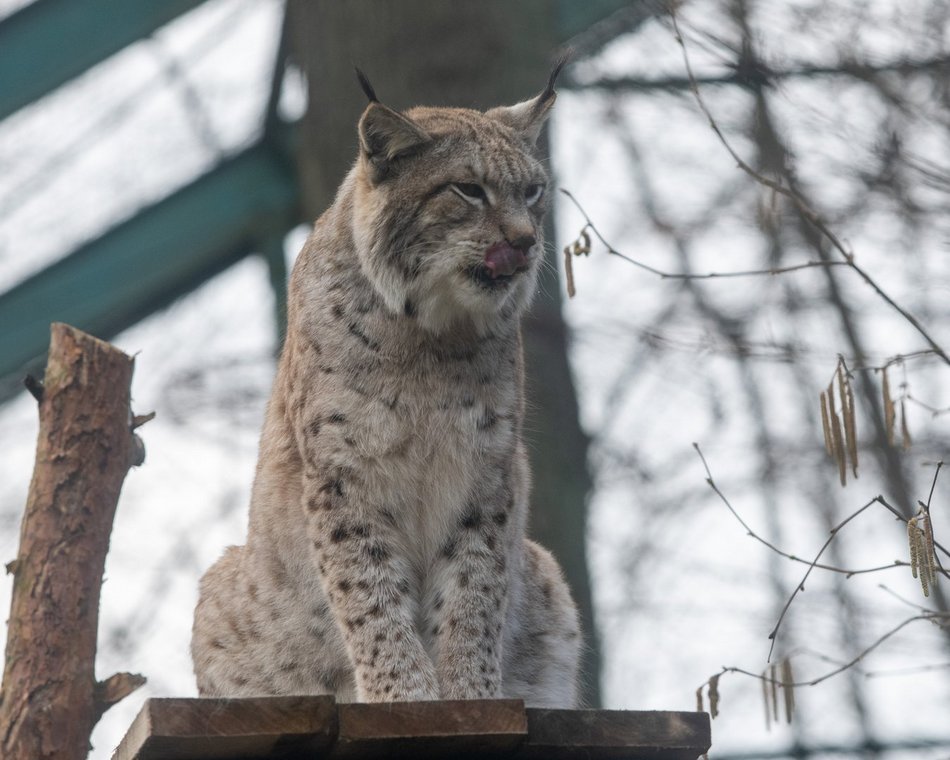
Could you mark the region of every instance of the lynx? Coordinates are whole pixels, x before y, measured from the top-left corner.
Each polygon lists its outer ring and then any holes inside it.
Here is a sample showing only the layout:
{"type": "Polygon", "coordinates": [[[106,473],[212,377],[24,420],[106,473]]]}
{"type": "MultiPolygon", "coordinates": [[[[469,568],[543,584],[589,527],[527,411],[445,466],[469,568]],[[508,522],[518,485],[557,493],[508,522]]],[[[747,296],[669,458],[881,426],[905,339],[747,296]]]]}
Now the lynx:
{"type": "Polygon", "coordinates": [[[521,432],[524,406],[520,316],[531,299],[542,255],[541,226],[548,200],[547,176],[534,146],[554,101],[558,66],[537,98],[487,111],[419,107],[400,113],[380,103],[363,75],[359,78],[370,101],[358,123],[359,156],[328,210],[319,218],[293,270],[290,284],[287,335],[265,420],[245,546],[230,547],[202,579],[191,648],[201,696],[334,694],[342,701],[397,701],[510,697],[535,706],[574,707],[580,637],[576,611],[556,561],[525,535],[530,476],[521,432]]]}

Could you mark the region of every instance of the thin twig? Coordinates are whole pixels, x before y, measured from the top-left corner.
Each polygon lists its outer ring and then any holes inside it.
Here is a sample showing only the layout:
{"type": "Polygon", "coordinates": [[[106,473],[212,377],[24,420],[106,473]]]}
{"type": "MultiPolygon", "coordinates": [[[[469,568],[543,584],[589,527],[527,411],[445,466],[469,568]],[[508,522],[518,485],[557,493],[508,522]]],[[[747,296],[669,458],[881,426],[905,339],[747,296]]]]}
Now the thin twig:
{"type": "MultiPolygon", "coordinates": [[[[950,669],[950,662],[886,669],[867,670],[856,666],[852,667],[866,679],[897,677],[941,670],[950,669]]],[[[801,647],[794,650],[789,656],[793,655],[798,658],[805,656],[809,656],[819,661],[836,666],[840,666],[844,664],[842,660],[826,655],[821,652],[805,647],[801,647]]],[[[929,610],[923,610],[932,614],[940,615],[929,610]]]]}
{"type": "MultiPolygon", "coordinates": [[[[880,504],[897,516],[904,524],[908,522],[897,510],[887,503],[882,495],[878,495],[850,515],[831,529],[829,536],[817,554],[814,561],[806,572],[800,583],[796,587],[785,604],[779,618],[769,636],[772,641],[769,652],[769,661],[773,652],[778,631],[795,597],[799,592],[804,590],[804,584],[815,567],[819,567],[818,560],[826,549],[834,539],[839,531],[848,523],[857,517],[868,508],[876,503],[880,504]]],[[[950,577],[950,573],[940,564],[938,559],[937,570],[946,577],[950,577]]],[[[946,550],[935,541],[934,545],[950,556],[946,550]]]]}
{"type": "Polygon", "coordinates": [[[925,508],[929,516],[929,513],[932,497],[936,486],[940,471],[945,462],[940,461],[936,463],[934,476],[932,482],[925,507],[925,508]]]}
{"type": "Polygon", "coordinates": [[[133,431],[155,418],[157,412],[153,411],[142,415],[134,415],[130,426],[133,431]]]}
{"type": "Polygon", "coordinates": [[[767,661],[771,661],[771,657],[773,653],[778,631],[792,603],[799,592],[804,591],[804,585],[813,570],[817,567],[819,559],[841,529],[849,522],[857,517],[874,504],[878,502],[878,496],[868,502],[831,529],[830,534],[809,566],[802,579],[796,586],[786,602],[773,629],[768,636],[771,642],[767,661]]]}
{"type": "MultiPolygon", "coordinates": [[[[880,364],[859,364],[849,365],[849,370],[852,374],[858,372],[880,372],[894,365],[898,365],[910,360],[920,359],[935,356],[934,350],[929,348],[910,352],[895,354],[889,357],[880,364]]],[[[854,356],[848,361],[855,362],[854,356]]],[[[839,353],[838,356],[844,356],[839,353]]]]}
{"type": "Polygon", "coordinates": [[[930,413],[933,419],[946,414],[950,414],[950,407],[939,408],[925,402],[919,400],[909,393],[905,393],[904,397],[906,401],[910,402],[930,413]]]}
{"type": "Polygon", "coordinates": [[[831,572],[842,574],[849,578],[855,575],[871,573],[896,568],[909,566],[909,563],[901,560],[895,560],[890,564],[873,567],[857,569],[852,569],[812,562],[790,553],[786,552],[755,533],[735,509],[722,491],[718,487],[713,479],[707,462],[698,444],[694,442],[693,446],[700,458],[707,474],[706,482],[720,499],[730,512],[746,531],[747,535],[780,556],[795,562],[831,572]]]}
{"type": "MultiPolygon", "coordinates": [[[[768,658],[770,662],[778,632],[790,607],[798,593],[804,590],[804,585],[815,568],[844,574],[849,577],[858,574],[875,572],[896,567],[908,566],[906,562],[895,560],[893,564],[859,570],[849,570],[819,563],[820,558],[842,528],[870,507],[876,503],[881,504],[906,524],[905,518],[880,495],[873,498],[832,528],[828,537],[813,560],[809,562],[783,551],[765,539],[757,535],[733,507],[726,496],[715,483],[709,465],[698,444],[694,442],[693,446],[701,460],[707,476],[706,481],[730,512],[746,531],[749,536],[781,556],[808,565],[808,569],[787,600],[769,637],[771,641],[768,658]]],[[[947,571],[938,563],[938,572],[949,577],[947,571]]],[[[947,551],[935,541],[934,546],[950,556],[947,551]]]]}
{"type": "Polygon", "coordinates": [[[902,668],[895,668],[863,672],[863,676],[867,679],[878,678],[899,677],[950,669],[950,662],[945,662],[902,668]]]}
{"type": "Polygon", "coordinates": [[[607,249],[607,253],[620,258],[637,267],[662,279],[690,280],[716,279],[759,276],[773,276],[811,268],[827,268],[841,266],[848,266],[847,262],[839,261],[810,261],[799,264],[776,268],[719,272],[696,273],[680,272],[669,272],[654,267],[637,260],[619,251],[608,243],[574,195],[566,189],[561,188],[560,192],[570,200],[585,219],[585,229],[589,229],[607,249]]]}
{"type": "Polygon", "coordinates": [[[923,613],[934,613],[934,611],[929,608],[925,607],[910,600],[897,593],[884,584],[879,584],[878,587],[883,591],[891,596],[903,604],[923,613]]]}
{"type": "MultiPolygon", "coordinates": [[[[761,175],[746,164],[734,153],[711,118],[709,118],[714,129],[743,170],[759,182],[794,201],[805,218],[832,242],[844,259],[831,261],[813,260],[783,267],[706,273],[672,272],[659,269],[622,253],[608,242],[575,196],[568,189],[560,188],[560,192],[570,200],[585,220],[584,231],[590,230],[604,246],[608,254],[620,258],[638,268],[662,279],[683,280],[699,280],[781,275],[807,269],[845,267],[855,271],[878,296],[905,318],[932,347],[914,354],[934,354],[950,365],[950,358],[942,348],[929,334],[916,318],[899,305],[861,268],[853,260],[853,255],[796,193],[761,175]]],[[[888,365],[900,361],[902,357],[898,356],[888,360],[888,365]]]]}
{"type": "Polygon", "coordinates": [[[675,39],[681,48],[687,76],[690,82],[690,89],[698,106],[708,122],[710,127],[720,142],[742,171],[758,183],[789,199],[796,207],[804,218],[842,255],[844,263],[856,272],[875,293],[912,325],[944,362],[950,366],[950,357],[916,318],[892,299],[865,270],[855,263],[853,253],[827,225],[817,212],[796,192],[781,182],[773,180],[761,174],[741,158],[726,138],[708,108],[700,92],[690,61],[687,49],[678,25],[675,9],[671,5],[669,12],[672,23],[675,39]]]}
{"type": "Polygon", "coordinates": [[[901,630],[912,623],[921,620],[926,620],[932,622],[942,621],[946,616],[939,614],[931,613],[927,614],[916,615],[906,619],[883,635],[853,658],[821,676],[807,680],[784,683],[780,680],[772,678],[763,674],[751,672],[742,668],[730,666],[723,667],[716,675],[720,676],[727,673],[735,673],[751,677],[766,683],[796,688],[817,685],[853,667],[860,662],[873,651],[901,630]]]}

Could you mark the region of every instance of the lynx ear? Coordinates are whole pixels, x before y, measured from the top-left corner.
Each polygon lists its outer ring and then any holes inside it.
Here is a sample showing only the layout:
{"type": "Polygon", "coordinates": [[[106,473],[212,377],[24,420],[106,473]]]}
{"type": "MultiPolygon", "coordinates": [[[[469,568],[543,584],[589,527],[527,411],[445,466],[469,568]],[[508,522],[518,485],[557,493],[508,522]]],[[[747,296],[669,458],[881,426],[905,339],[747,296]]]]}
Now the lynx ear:
{"type": "Polygon", "coordinates": [[[486,112],[486,116],[493,118],[507,125],[522,135],[525,140],[531,144],[535,144],[557,96],[554,88],[556,80],[561,70],[569,59],[570,53],[562,56],[556,63],[551,73],[546,87],[539,95],[532,99],[507,107],[500,107],[492,109],[486,112]]]}
{"type": "Polygon", "coordinates": [[[358,129],[361,150],[370,168],[373,182],[377,183],[388,177],[394,160],[413,153],[431,141],[431,137],[411,120],[379,102],[373,89],[363,73],[357,68],[357,73],[360,83],[370,102],[360,119],[358,129]]]}

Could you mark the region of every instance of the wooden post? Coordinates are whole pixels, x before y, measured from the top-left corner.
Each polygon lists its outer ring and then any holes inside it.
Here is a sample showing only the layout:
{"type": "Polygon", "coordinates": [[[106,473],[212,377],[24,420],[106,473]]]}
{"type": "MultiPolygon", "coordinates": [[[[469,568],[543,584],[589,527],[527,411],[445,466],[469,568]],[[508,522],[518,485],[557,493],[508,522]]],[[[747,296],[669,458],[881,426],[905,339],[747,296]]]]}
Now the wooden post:
{"type": "Polygon", "coordinates": [[[116,348],[67,325],[54,322],[44,384],[26,384],[39,402],[40,423],[35,466],[22,524],[18,557],[6,567],[15,576],[0,702],[0,756],[6,760],[80,760],[88,755],[90,733],[104,711],[145,682],[141,676],[119,673],[100,683],[94,673],[101,582],[117,501],[126,474],[132,465],[142,463],[144,449],[132,431],[137,422],[130,414],[130,387],[134,361],[116,348]]]}

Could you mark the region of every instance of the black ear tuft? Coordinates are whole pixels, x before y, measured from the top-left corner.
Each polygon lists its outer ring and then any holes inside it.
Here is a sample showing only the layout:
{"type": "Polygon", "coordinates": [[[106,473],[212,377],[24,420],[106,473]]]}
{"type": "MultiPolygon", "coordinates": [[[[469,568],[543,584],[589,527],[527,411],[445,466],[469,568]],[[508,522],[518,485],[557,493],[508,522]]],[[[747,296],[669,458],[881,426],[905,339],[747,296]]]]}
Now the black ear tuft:
{"type": "Polygon", "coordinates": [[[559,56],[549,77],[546,87],[537,99],[539,103],[543,103],[555,95],[555,87],[556,81],[562,69],[570,60],[573,56],[574,50],[569,48],[559,56]]]}
{"type": "Polygon", "coordinates": [[[366,76],[359,67],[354,67],[359,82],[370,103],[375,103],[379,102],[378,98],[373,87],[366,76]]]}
{"type": "Polygon", "coordinates": [[[535,145],[545,122],[557,97],[555,86],[557,78],[562,69],[569,61],[574,51],[567,48],[556,61],[545,88],[534,98],[506,107],[493,108],[486,112],[486,116],[497,120],[510,127],[531,145],[535,145]]]}

